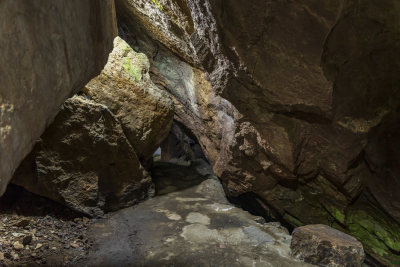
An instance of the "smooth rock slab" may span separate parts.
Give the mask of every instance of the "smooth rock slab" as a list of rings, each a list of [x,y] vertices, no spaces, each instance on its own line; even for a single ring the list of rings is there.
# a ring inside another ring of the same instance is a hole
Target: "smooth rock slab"
[[[362,244],[353,237],[326,225],[318,224],[316,225],[310,225],[299,227],[293,231],[291,245],[291,254],[296,257],[306,262],[322,266],[361,266],[364,260],[365,256]]]
[[[113,0],[100,1],[82,0],[60,1],[17,1],[9,0],[0,2],[0,63],[0,120],[0,195],[3,194],[14,172],[21,162],[29,153],[37,140],[56,116],[63,102],[75,92],[80,89],[92,78],[100,72],[107,60],[108,55],[112,47],[112,41],[117,33]]]
[[[118,211],[92,225],[89,230],[89,239],[93,244],[93,249],[85,260],[79,262],[78,266],[229,266],[250,266],[254,267],[275,266],[312,266],[290,256],[290,236],[286,229],[271,223],[257,223],[259,217],[254,216],[245,211],[230,204],[224,195],[223,188],[215,176],[209,175],[210,179],[205,180],[198,184],[200,179],[192,179],[192,186],[183,190],[159,196],[141,203],[139,205]],[[165,164],[163,176],[172,181],[175,173],[192,170],[192,176],[202,176],[196,169],[196,165],[186,166],[175,165],[175,169]],[[152,173],[153,177],[159,175]]]

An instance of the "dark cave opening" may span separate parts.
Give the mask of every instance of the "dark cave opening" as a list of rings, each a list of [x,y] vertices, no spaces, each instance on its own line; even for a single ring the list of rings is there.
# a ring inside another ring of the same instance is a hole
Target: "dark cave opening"
[[[155,195],[161,195],[182,190],[199,184],[213,175],[212,168],[204,154],[200,145],[195,135],[185,126],[177,121],[174,120],[169,134],[156,151],[153,156],[153,164],[149,171],[150,171],[155,187]]]

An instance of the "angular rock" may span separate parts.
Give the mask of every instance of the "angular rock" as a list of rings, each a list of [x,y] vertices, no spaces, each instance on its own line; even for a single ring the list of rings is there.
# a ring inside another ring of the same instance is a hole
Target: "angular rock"
[[[13,244],[14,249],[16,250],[20,250],[24,248],[24,245],[19,242],[20,241],[15,241]]]
[[[74,96],[66,101],[54,121],[44,134],[32,152],[18,169],[12,183],[22,186],[30,191],[62,203],[77,211],[93,216],[100,215],[105,212],[114,210],[134,204],[152,194],[153,190],[151,179],[140,163],[133,149],[126,138],[119,122],[106,106],[95,103],[80,96]]]
[[[318,224],[316,225],[308,225],[296,228],[293,232],[290,248],[291,248],[291,254],[295,257],[305,261],[305,262],[321,266],[361,266],[364,260],[365,256],[362,244],[353,237],[326,225]]]
[[[106,62],[108,54],[112,49],[112,41],[116,34],[116,26],[114,6],[114,1],[109,0],[101,1],[84,0],[39,2],[35,1],[17,1],[8,0],[0,2],[0,16],[2,20],[0,27],[0,62],[0,128],[0,195],[2,195],[15,170],[24,158],[31,150],[36,141],[55,117],[62,103],[75,92],[80,89],[92,78],[100,72]]]
[[[168,94],[154,85],[149,76],[149,62],[145,54],[137,53],[124,41],[118,37],[114,41],[114,49],[110,55],[107,63],[100,75],[89,82],[84,89],[85,94],[98,103],[104,104],[113,112],[121,123],[128,140],[134,148],[140,160],[144,163],[151,158],[154,152],[168,134],[173,120],[174,108],[172,100]]]

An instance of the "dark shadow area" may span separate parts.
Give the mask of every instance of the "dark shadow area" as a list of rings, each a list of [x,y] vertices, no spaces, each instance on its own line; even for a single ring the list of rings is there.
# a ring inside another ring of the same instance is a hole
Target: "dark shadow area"
[[[9,184],[7,189],[3,196],[0,197],[0,215],[7,214],[12,214],[24,216],[37,216],[42,217],[49,216],[64,220],[72,220],[83,217],[84,215],[74,211],[56,202],[44,197],[29,192],[23,188],[12,184]]]
[[[153,158],[154,162],[153,166],[150,170],[155,187],[156,195],[162,195],[196,186],[213,174],[212,168],[207,160],[197,139],[191,131],[181,123],[174,121],[169,134],[154,154]]]
[[[252,192],[248,192],[237,197],[228,197],[228,200],[235,205],[243,209],[256,216],[260,216],[264,218],[266,222],[273,222],[280,221],[281,225],[288,229],[290,233],[294,230],[294,227],[289,224],[275,211],[256,194]]]
[[[162,195],[192,187],[197,185],[209,178],[209,176],[213,174],[210,165],[204,161],[200,159],[192,161],[187,165],[184,165],[175,163],[165,162],[155,162],[152,169],[151,168],[151,173],[155,187],[156,195]]]
[[[201,159],[208,163],[208,161],[203,152],[198,140],[194,134],[186,126],[176,121],[173,122],[170,133],[166,139],[160,144],[161,154],[160,161],[171,162],[194,161],[192,160]]]

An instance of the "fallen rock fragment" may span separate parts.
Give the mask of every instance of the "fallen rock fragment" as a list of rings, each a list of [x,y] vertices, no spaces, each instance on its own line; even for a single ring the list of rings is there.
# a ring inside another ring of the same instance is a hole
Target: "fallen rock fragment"
[[[14,249],[19,250],[20,250],[24,248],[23,244],[22,244],[18,241],[14,242],[13,245]]]
[[[322,266],[361,266],[364,260],[365,256],[362,244],[353,237],[326,225],[318,224],[316,225],[308,225],[296,228],[292,234],[292,239],[290,247],[292,256],[305,261],[305,262]]]
[[[25,227],[29,225],[30,223],[30,219],[23,219],[19,221],[14,224],[14,226],[21,227]]]
[[[74,242],[72,242],[71,241],[70,246],[74,248],[78,248],[79,246],[80,245]]]

